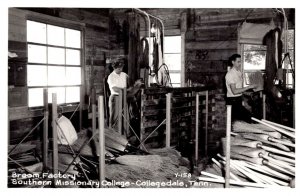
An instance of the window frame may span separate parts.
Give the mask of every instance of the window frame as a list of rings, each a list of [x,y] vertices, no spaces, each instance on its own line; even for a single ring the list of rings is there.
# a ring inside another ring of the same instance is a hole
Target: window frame
[[[288,74],[292,74],[293,72],[292,73],[292,68],[291,66],[287,66],[287,68],[284,62],[283,63],[283,67],[281,67],[285,70],[285,74],[287,75],[284,76],[285,80],[284,83],[286,87],[286,88],[291,89],[295,89],[295,79],[292,78],[293,83],[292,84],[286,83],[289,81],[289,77]],[[292,60],[293,66],[295,69],[294,65],[295,67],[295,57],[296,59],[295,50],[295,29],[293,28],[287,30],[289,31],[293,31],[293,38],[294,42],[293,44],[293,48],[289,48],[289,44],[287,47],[288,52],[290,56],[293,56]],[[282,59],[283,59],[285,54],[283,52],[282,55],[283,53]],[[290,52],[291,50],[292,52],[292,53]]]
[[[48,47],[68,49],[76,50],[80,52],[80,56],[79,65],[70,65],[66,64],[66,51],[65,54],[65,64],[61,64],[39,63],[34,63],[27,61],[27,65],[40,66],[47,66],[47,78],[48,76],[48,66],[57,67],[64,67],[65,69],[68,67],[73,67],[80,68],[81,73],[80,84],[72,85],[69,84],[59,85],[33,86],[28,86],[28,80],[26,85],[28,93],[27,94],[27,104],[28,108],[41,108],[44,106],[29,106],[29,89],[40,88],[45,89],[53,88],[57,88],[61,87],[64,88],[65,94],[64,103],[60,103],[61,106],[73,105],[82,104],[82,88],[84,85],[84,65],[85,57],[84,59],[85,47],[84,41],[85,33],[85,25],[82,23],[80,23],[63,19],[45,16],[38,17],[36,16],[26,16],[26,36],[28,30],[27,25],[27,21],[31,21],[41,23],[48,25],[51,25],[67,29],[75,30],[80,31],[81,35],[80,36],[80,47],[78,48],[63,46],[54,45],[46,43],[47,44],[33,42],[29,42],[26,37],[26,42],[27,58],[29,53],[28,49],[29,45],[33,45],[42,46],[46,47],[46,51]],[[79,87],[79,101],[75,102],[66,102],[67,92],[67,87]],[[48,58],[48,50],[45,57]],[[28,71],[26,74],[28,75]]]
[[[182,77],[182,51],[183,53],[182,49],[182,45],[181,47],[182,43],[181,41],[182,39],[182,35],[165,35],[164,37],[164,41],[166,37],[178,37],[180,40],[180,53],[173,52],[167,53],[164,51],[164,56],[165,58],[166,54],[175,54],[180,56],[180,70],[175,70],[169,69],[169,68],[168,66],[169,71],[170,75],[172,73],[179,73],[180,75],[180,79],[179,83],[176,83],[172,82],[172,78],[171,81],[172,88],[173,86],[174,88],[173,84],[178,85],[180,86],[178,87],[182,87],[181,79]],[[165,45],[165,42],[164,43]],[[165,62],[165,59],[164,60]]]
[[[240,47],[241,61],[242,64],[241,69],[243,76],[243,87],[250,85],[248,84],[246,78],[246,74],[251,73],[258,72],[258,71],[262,73],[263,74],[265,74],[265,67],[264,69],[260,69],[246,70],[245,72],[244,58],[244,54],[245,50],[244,49],[245,45],[253,45],[264,46],[263,44],[251,43],[240,43]],[[260,51],[265,51],[263,50],[257,50]]]

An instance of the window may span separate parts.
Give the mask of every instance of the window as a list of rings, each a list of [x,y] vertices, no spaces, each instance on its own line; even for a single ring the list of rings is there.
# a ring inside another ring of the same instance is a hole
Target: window
[[[242,55],[243,60],[244,78],[244,85],[248,85],[250,82],[249,83],[249,78],[253,72],[261,71],[263,74],[265,71],[266,49],[266,46],[262,45],[246,44],[242,44],[243,56]],[[284,61],[282,66],[284,75],[283,76],[283,84],[288,88],[294,88],[294,78],[293,74],[294,70],[294,65],[295,53],[294,49],[295,41],[294,43],[295,37],[295,33],[294,29],[291,29],[287,31],[287,46],[290,59],[287,56]],[[282,59],[284,59],[284,52],[282,55]],[[284,35],[282,35],[282,40],[284,37]]]
[[[172,87],[180,87],[181,85],[181,36],[165,36],[164,39],[164,52],[165,64],[167,65],[169,72],[171,80]],[[151,44],[151,48],[153,49],[153,40],[151,37],[149,44]],[[153,60],[152,52],[151,50],[151,55],[150,62],[154,61]]]
[[[164,52],[165,62],[168,67],[170,75],[171,81],[173,87],[180,87],[181,85],[181,36],[166,36],[164,40],[165,41],[164,48]]]
[[[81,69],[81,58],[82,52],[81,35],[81,31],[52,25],[29,20],[27,20],[27,38],[28,56],[27,75],[28,97],[28,106],[31,107],[43,106],[43,88],[48,88],[48,100],[50,104],[52,101],[52,93],[57,92],[57,103],[60,104],[78,102],[80,101]]]
[[[287,47],[289,55],[284,59],[285,54],[284,53],[282,58],[284,61],[282,67],[284,70],[285,68],[285,83],[287,88],[294,88],[294,75],[293,77],[294,68],[295,50],[294,52],[295,37],[295,33],[294,29],[291,29],[287,31]],[[282,39],[284,36],[283,34]],[[290,57],[290,59],[288,58]]]
[[[266,46],[262,45],[246,44],[242,44],[243,51],[242,53],[244,77],[244,84],[245,86],[250,84],[250,79],[249,79],[253,73],[259,71],[263,73],[265,72],[266,51]]]

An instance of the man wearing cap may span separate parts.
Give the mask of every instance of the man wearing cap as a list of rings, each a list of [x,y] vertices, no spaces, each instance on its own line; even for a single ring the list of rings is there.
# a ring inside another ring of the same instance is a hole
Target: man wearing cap
[[[110,114],[109,123],[109,127],[113,129],[117,129],[118,123],[119,104],[119,100],[118,96],[120,91],[127,88],[127,93],[128,91],[128,97],[134,95],[140,88],[142,84],[141,80],[137,80],[134,85],[134,87],[128,88],[127,87],[128,85],[128,76],[126,73],[122,72],[123,70],[124,63],[124,59],[118,59],[112,62],[113,72],[108,76],[107,83],[108,83],[111,94],[109,98],[109,110]]]

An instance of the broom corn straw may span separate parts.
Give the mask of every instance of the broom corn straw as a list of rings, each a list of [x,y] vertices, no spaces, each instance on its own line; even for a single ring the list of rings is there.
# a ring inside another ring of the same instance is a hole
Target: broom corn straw
[[[286,129],[290,131],[295,132],[295,129],[290,127],[289,127],[276,123],[263,119],[262,120],[262,121],[268,123],[268,124],[276,126],[281,128]]]
[[[273,125],[271,125],[267,123],[257,119],[253,117],[251,117],[252,120],[267,126],[274,129],[279,132],[292,138],[295,138],[295,134],[285,130],[281,128],[277,127]]]
[[[258,128],[251,124],[244,122],[238,121],[233,124],[233,128],[234,132],[239,133],[252,133],[263,134],[271,136],[278,139],[281,138],[281,134],[278,132],[274,130],[268,129],[264,129]]]

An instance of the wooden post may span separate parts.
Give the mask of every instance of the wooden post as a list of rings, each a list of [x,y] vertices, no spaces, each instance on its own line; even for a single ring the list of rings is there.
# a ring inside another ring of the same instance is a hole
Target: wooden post
[[[171,101],[172,93],[169,93],[165,96],[167,96],[166,101],[166,147],[170,147],[171,130]]]
[[[206,99],[205,103],[206,105],[205,109],[206,107],[205,111],[206,109],[205,124],[205,156],[207,156],[208,140],[208,89],[206,92]]]
[[[120,134],[124,134],[122,132],[122,107],[123,109],[122,105],[123,97],[123,93],[122,91],[124,90],[120,90],[119,93],[119,98],[118,96],[119,102],[119,106],[118,121],[118,131]]]
[[[128,112],[127,103],[127,88],[124,88],[123,97],[123,101],[124,115],[124,119],[125,117],[128,122],[129,122]],[[125,134],[127,137],[127,135],[129,131],[129,124],[125,122],[127,121],[123,120],[123,125]]]
[[[83,103],[84,98],[83,89],[81,85],[80,88],[80,95],[79,110],[79,129],[81,132],[82,128],[82,117]]]
[[[295,104],[295,93],[293,93],[293,128],[295,128],[295,109],[296,111]],[[295,81],[294,84],[295,86]]]
[[[52,125],[53,147],[53,174],[58,174],[58,153],[57,132],[57,126],[56,122],[57,116],[57,97],[56,93],[52,93]],[[56,181],[58,179],[54,178],[53,177],[54,181],[54,185]]]
[[[183,11],[180,17],[180,24],[181,40],[181,70],[185,70],[185,38],[186,32],[188,28],[187,21],[187,13]],[[187,86],[185,82],[185,72],[182,72],[181,75],[181,87],[185,87]]]
[[[229,188],[230,172],[230,148],[231,126],[231,115],[232,107],[231,105],[227,105],[227,116],[226,133],[226,157],[225,174],[225,188]]]
[[[263,108],[263,119],[266,119],[266,95],[264,94],[262,94]]]
[[[43,90],[44,109],[44,114],[43,131],[43,169],[45,170],[47,169],[48,149],[48,118],[49,114],[48,107],[48,90],[49,89],[45,88]]]
[[[198,154],[199,146],[199,94],[200,93],[196,92],[196,100],[195,105],[196,109],[195,116],[196,120],[195,125],[196,123],[195,128],[195,161],[196,167],[198,162],[198,158],[199,152]]]
[[[96,115],[97,115],[96,111],[96,107],[97,107],[95,103],[93,103],[92,106],[92,130],[94,134],[96,131]]]
[[[105,138],[104,119],[104,108],[103,97],[101,94],[98,99],[98,113],[99,115],[98,119],[99,129],[99,175],[100,187],[104,187],[102,185],[102,183],[105,179]]]
[[[144,96],[144,89],[141,89],[141,96],[140,98],[141,102],[140,106],[141,110],[140,115],[140,140],[143,141],[144,139],[144,135],[143,122],[143,118],[144,98],[145,94]],[[141,147],[142,149],[142,145],[140,145]]]
[[[97,128],[96,126],[97,122],[96,124],[97,120],[97,111],[96,98],[96,94],[94,93],[95,91],[96,90],[92,89],[92,96],[91,100],[92,104],[92,129],[93,135],[95,134],[97,130],[96,130]],[[96,154],[99,155],[99,153],[100,153],[98,148],[96,148]],[[95,143],[96,144],[95,138],[93,138],[93,140]],[[99,111],[98,114],[99,116]]]
[[[92,97],[91,96],[92,111],[92,127],[93,135],[96,131],[96,119],[97,113],[96,98],[95,89],[93,88],[91,93]]]

